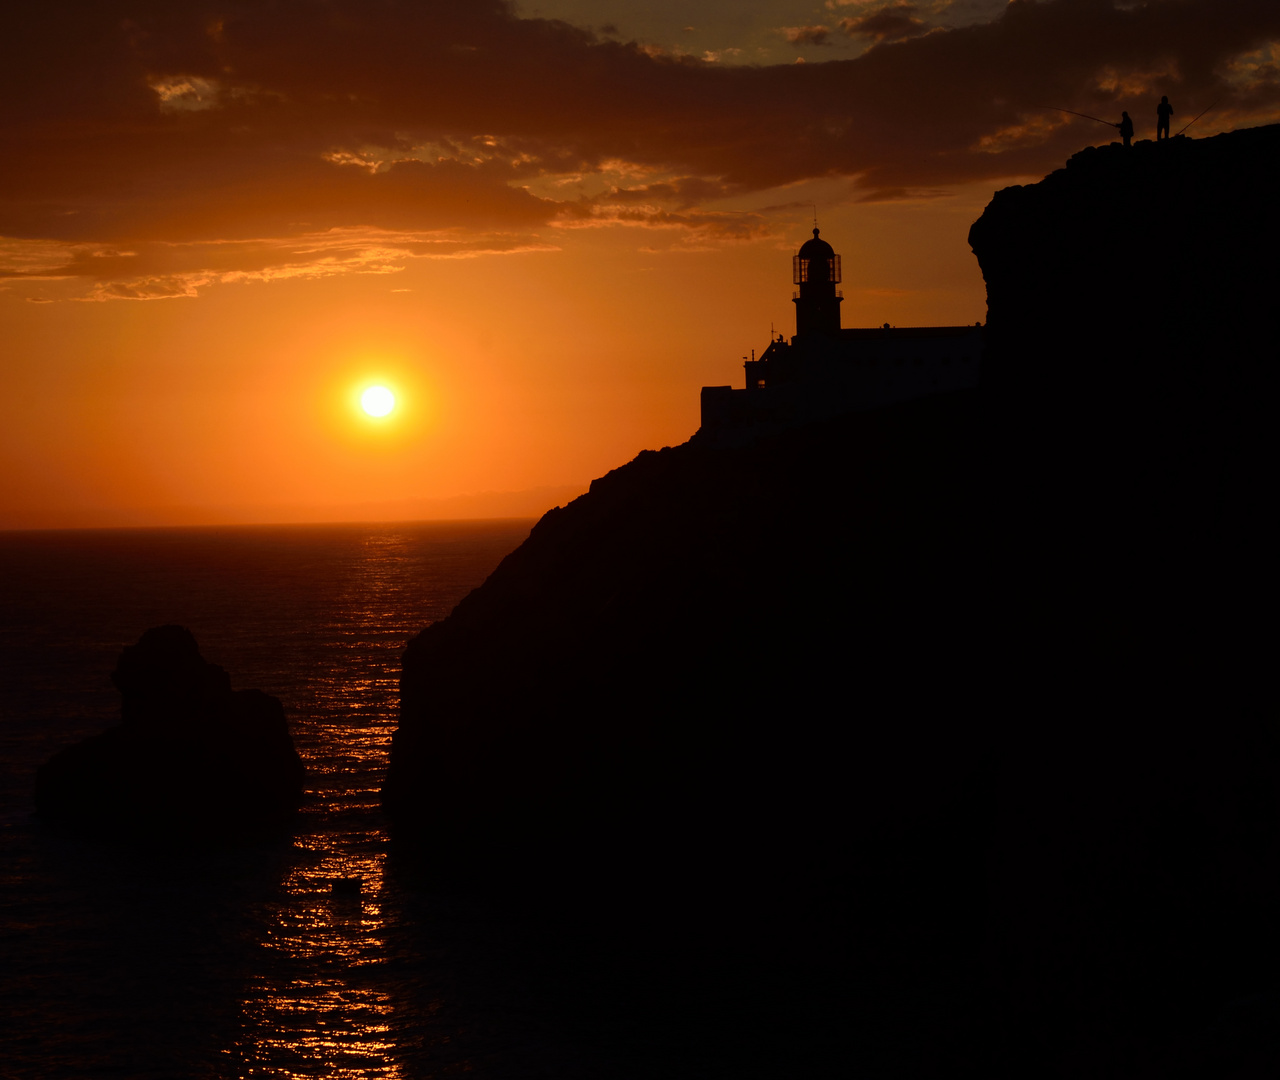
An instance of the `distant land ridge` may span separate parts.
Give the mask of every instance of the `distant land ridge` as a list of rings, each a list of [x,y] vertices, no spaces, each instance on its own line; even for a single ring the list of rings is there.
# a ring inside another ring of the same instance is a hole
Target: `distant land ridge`
[[[550,507],[560,505],[581,494],[586,487],[585,483],[553,485],[514,491],[489,491],[434,498],[425,497],[341,504],[269,504],[196,506],[168,505],[129,508],[79,507],[64,511],[34,510],[0,519],[0,529],[15,529],[204,527],[226,525],[275,525],[333,523],[467,520],[537,518]]]

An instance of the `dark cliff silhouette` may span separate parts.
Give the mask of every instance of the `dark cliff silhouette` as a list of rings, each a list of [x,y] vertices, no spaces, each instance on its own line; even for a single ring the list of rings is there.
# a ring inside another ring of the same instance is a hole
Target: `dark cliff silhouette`
[[[186,837],[230,837],[260,833],[280,824],[300,802],[304,768],[291,740],[281,701],[258,690],[232,691],[227,672],[203,659],[192,633],[181,626],[169,625],[146,630],[136,645],[125,647],[111,679],[122,695],[121,724],[60,751],[37,771],[36,810],[45,819],[86,832],[113,835],[169,833]]]
[[[1028,407],[1044,396],[1073,409],[1079,401],[1091,408],[1198,393],[1197,383],[1207,384],[1212,398],[1261,384],[1274,360],[1280,309],[1274,301],[1280,281],[1280,267],[1265,243],[1280,227],[1280,205],[1273,182],[1280,152],[1280,127],[1269,126],[1196,140],[1181,136],[1161,143],[1138,142],[1125,157],[1116,144],[1084,150],[1038,184],[1000,190],[968,236],[988,284],[988,340],[984,372],[1002,368],[1001,382],[1016,385]]]
[[[1261,593],[1269,558],[1270,370],[1277,358],[1274,176],[1280,127],[1090,151],[1038,184],[999,192],[970,235],[988,285],[988,363],[981,388],[830,420],[735,448],[700,441],[641,455],[541,522],[480,589],[412,642],[404,658],[402,712],[384,797],[403,840],[491,863],[524,852],[599,874],[612,864],[668,870],[662,881],[733,880],[722,910],[819,879],[840,883],[839,933],[852,977],[879,986],[895,978],[956,987],[929,1069],[970,1068],[996,1075],[1238,1076],[1267,1074],[1280,959],[1280,746],[1262,682],[1270,663]]]

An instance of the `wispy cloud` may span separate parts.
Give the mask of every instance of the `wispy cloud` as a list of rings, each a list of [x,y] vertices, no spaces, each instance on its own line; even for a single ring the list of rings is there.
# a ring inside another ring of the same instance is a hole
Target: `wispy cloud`
[[[806,25],[808,26],[785,27],[780,28],[778,32],[790,43],[797,45],[814,45],[818,46],[830,44],[829,39],[832,30],[824,25]]]
[[[849,36],[863,36],[871,38],[878,42],[903,40],[926,33],[929,28],[925,20],[919,16],[919,6],[909,0],[895,0],[895,2],[877,6],[860,15],[843,18],[839,24],[840,29]]]
[[[66,284],[59,298],[91,301],[193,298],[212,286],[313,279],[349,274],[394,274],[416,259],[467,259],[557,251],[558,246],[531,236],[477,235],[457,230],[434,232],[393,232],[352,227],[283,240],[262,240],[173,243],[147,242],[134,251],[121,252],[74,244],[52,244],[42,241],[8,241],[0,246],[0,274],[13,284],[58,281]]]

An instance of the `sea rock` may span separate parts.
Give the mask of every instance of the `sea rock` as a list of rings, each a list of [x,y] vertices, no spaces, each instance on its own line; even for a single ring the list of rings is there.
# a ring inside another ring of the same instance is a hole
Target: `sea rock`
[[[36,805],[41,817],[79,830],[106,834],[148,832],[235,836],[268,830],[287,818],[300,802],[304,769],[292,742],[281,701],[258,690],[233,691],[226,671],[202,658],[193,634],[182,626],[168,625],[147,630],[135,645],[124,648],[111,679],[122,695],[121,724],[60,751],[37,771]]]

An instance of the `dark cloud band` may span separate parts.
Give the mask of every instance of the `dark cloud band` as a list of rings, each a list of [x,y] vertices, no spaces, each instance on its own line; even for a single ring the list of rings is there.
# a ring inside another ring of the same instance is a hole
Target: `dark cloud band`
[[[1098,0],[1014,1],[991,22],[927,33],[916,5],[903,2],[862,9],[840,25],[879,41],[858,58],[764,68],[732,67],[661,55],[560,23],[519,17],[498,0],[422,3],[358,0],[181,3],[109,0],[29,6],[9,29],[0,110],[0,234],[19,238],[128,243],[297,236],[333,228],[527,230],[611,216],[620,223],[645,219],[639,204],[667,207],[666,221],[711,228],[691,212],[706,200],[828,176],[858,177],[864,191],[889,193],[970,180],[1041,172],[1099,133],[1033,107],[1047,103],[1107,116],[1127,107],[1137,118],[1165,92],[1190,105],[1221,99],[1218,116],[1258,122],[1280,114],[1280,83],[1271,46],[1280,36],[1280,7],[1271,0],[1152,0],[1137,4]],[[539,175],[596,172],[614,160],[665,173],[652,184],[620,189],[590,205],[531,194],[524,185]]]

